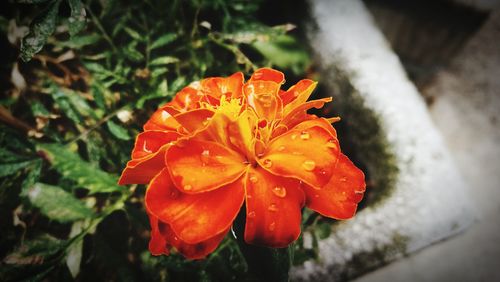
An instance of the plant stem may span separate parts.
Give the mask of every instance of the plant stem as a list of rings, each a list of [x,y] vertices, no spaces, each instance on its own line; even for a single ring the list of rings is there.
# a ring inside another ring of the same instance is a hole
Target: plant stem
[[[246,281],[273,281],[280,282],[289,281],[289,271],[292,265],[293,253],[293,244],[286,248],[271,248],[247,244],[244,239],[244,233],[246,217],[245,212],[245,207],[243,207],[237,217],[233,225],[233,229],[236,235],[236,240],[241,252],[245,258],[248,266],[248,272],[249,276]]]
[[[93,13],[89,6],[84,7],[86,8],[86,9],[89,13],[92,19],[92,20],[101,33],[103,37],[109,44],[115,53],[118,53],[118,50],[113,41],[104,28],[101,23],[97,16]]]

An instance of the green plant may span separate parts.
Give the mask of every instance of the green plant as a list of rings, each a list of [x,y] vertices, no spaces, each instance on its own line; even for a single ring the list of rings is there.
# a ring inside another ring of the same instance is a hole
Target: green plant
[[[0,23],[3,35],[12,37],[10,50],[20,50],[21,62],[14,55],[2,58],[2,89],[8,94],[0,99],[0,219],[0,256],[2,260],[0,280],[78,279],[125,280],[242,280],[247,273],[248,266],[234,239],[226,238],[217,251],[203,261],[187,261],[176,255],[158,258],[151,257],[147,251],[149,225],[143,207],[144,186],[117,186],[116,181],[127,160],[140,127],[157,106],[167,101],[189,82],[208,76],[226,75],[241,70],[249,73],[258,66],[276,66],[299,75],[310,66],[309,56],[295,34],[287,33],[294,27],[286,22],[276,26],[268,26],[256,17],[265,6],[260,1],[198,0],[183,1],[71,0],[20,0],[1,14]],[[29,23],[29,31],[20,42],[19,35]]]

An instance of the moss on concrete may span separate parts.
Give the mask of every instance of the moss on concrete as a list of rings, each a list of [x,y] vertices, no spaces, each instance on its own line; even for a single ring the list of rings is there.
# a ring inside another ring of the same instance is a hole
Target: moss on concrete
[[[373,207],[379,204],[390,195],[394,188],[398,173],[398,168],[396,164],[396,158],[387,140],[386,135],[377,114],[373,110],[366,106],[364,101],[357,90],[352,85],[347,75],[340,71],[334,67],[330,67],[323,72],[322,78],[318,93],[319,96],[334,96],[334,102],[328,105],[322,110],[321,115],[334,115],[338,114],[343,120],[335,124],[341,143],[342,149],[353,161],[357,165],[365,172],[367,181],[367,191],[364,199],[360,204],[360,208],[369,206]]]

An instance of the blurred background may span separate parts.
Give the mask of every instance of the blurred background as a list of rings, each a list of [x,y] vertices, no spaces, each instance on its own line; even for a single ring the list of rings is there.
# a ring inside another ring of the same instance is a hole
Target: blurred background
[[[151,113],[189,83],[210,76],[226,76],[241,70],[248,76],[257,67],[270,66],[286,73],[285,89],[304,77],[321,81],[316,96],[343,96],[343,90],[334,91],[326,84],[325,65],[315,54],[322,43],[310,40],[321,24],[312,8],[324,1],[179,0],[175,1],[81,0],[10,0],[3,4],[0,14],[0,210],[0,281],[36,280],[161,281],[239,281],[248,279],[247,265],[234,240],[229,235],[217,250],[204,261],[187,261],[177,254],[166,257],[153,257],[148,253],[149,226],[143,206],[144,185],[118,186],[116,182],[129,157],[136,136]],[[413,253],[400,250],[388,260],[374,254],[367,260],[357,260],[358,270],[338,268],[340,274],[322,276],[319,280],[400,281],[499,281],[500,273],[496,267],[500,261],[500,223],[496,218],[500,211],[500,124],[500,3],[496,1],[450,0],[429,1],[359,0],[375,30],[384,35],[389,51],[396,54],[404,68],[405,82],[415,86],[426,110],[464,180],[468,200],[474,208],[474,221],[458,235]],[[391,159],[385,149],[380,149],[381,155],[369,155],[358,141],[354,124],[341,122],[338,126],[342,147],[367,174],[368,191],[359,212],[368,212],[390,190],[398,168],[376,169],[374,159]],[[295,245],[294,265],[299,268],[309,261],[321,264],[320,242],[331,237],[341,224],[304,210],[303,235]],[[378,123],[367,120],[367,131],[383,135]],[[345,113],[334,105],[325,114]]]

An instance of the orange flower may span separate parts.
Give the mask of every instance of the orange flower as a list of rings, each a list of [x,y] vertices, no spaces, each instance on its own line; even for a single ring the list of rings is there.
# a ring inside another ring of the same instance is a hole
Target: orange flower
[[[307,101],[317,83],[307,79],[302,80],[286,91],[279,89],[284,82],[284,76],[281,72],[268,68],[263,68],[256,71],[245,84],[243,73],[236,73],[226,78],[219,77],[209,78],[191,84],[180,91],[171,102],[159,108],[144,126],[144,132],[138,134],[132,156],[120,179],[120,184],[149,184],[146,194],[145,201],[152,228],[150,250],[153,255],[168,254],[171,247],[190,259],[202,258],[214,250],[225,236],[244,203],[246,207],[246,221],[244,238],[247,243],[279,248],[287,246],[300,236],[301,209],[305,206],[327,217],[338,219],[347,219],[353,216],[365,190],[364,174],[341,152],[336,132],[330,123],[338,119],[327,119],[307,114],[308,109],[321,107],[332,98]]]

